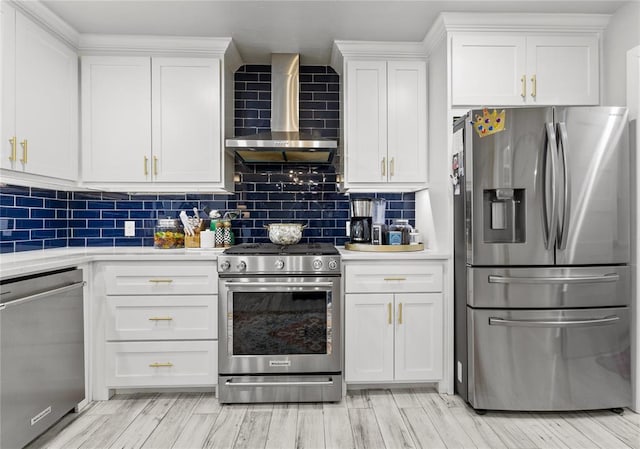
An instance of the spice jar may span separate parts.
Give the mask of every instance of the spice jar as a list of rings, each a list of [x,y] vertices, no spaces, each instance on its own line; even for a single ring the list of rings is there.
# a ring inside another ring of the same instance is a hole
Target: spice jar
[[[154,236],[154,248],[167,249],[184,248],[185,234],[179,220],[168,218],[164,219],[159,219],[155,227]]]
[[[390,227],[390,231],[398,231],[402,233],[401,240],[401,245],[410,245],[410,235],[413,230],[412,226],[409,223],[407,219],[394,219]]]

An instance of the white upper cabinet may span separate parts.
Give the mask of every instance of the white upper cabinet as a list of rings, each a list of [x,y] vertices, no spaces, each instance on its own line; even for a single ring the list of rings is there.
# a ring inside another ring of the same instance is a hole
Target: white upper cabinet
[[[451,42],[452,49],[451,68],[452,104],[458,106],[503,105],[507,106],[536,105],[594,105],[599,103],[599,63],[598,38],[596,34],[568,35],[501,33],[474,32],[470,33],[454,33]]]
[[[111,57],[89,56],[82,58],[81,84],[82,88],[82,177],[85,182],[143,182],[152,180],[149,166],[151,157],[151,63],[148,57]]]
[[[387,132],[387,69],[385,61],[354,61],[347,64],[347,80],[348,86],[345,109],[347,113],[346,124],[350,128],[346,133],[346,170],[349,184],[356,183],[375,183],[386,182]]]
[[[427,94],[426,63],[421,54],[422,48],[404,48],[407,44],[348,42],[340,41],[335,44],[332,65],[343,77],[343,121],[342,126],[344,154],[342,170],[344,175],[343,186],[348,191],[414,191],[427,187]]]
[[[426,183],[427,179],[427,122],[426,63],[422,61],[389,61],[387,65],[388,131],[387,143],[388,172],[387,181],[391,183],[412,183],[418,185]]]
[[[219,59],[191,58],[152,58],[152,142],[153,172],[154,180],[162,182],[212,182],[217,183],[221,181],[221,146],[220,63]]]
[[[534,104],[547,105],[559,104],[574,105],[597,105],[599,101],[599,64],[598,39],[594,36],[528,36],[527,41],[527,72],[529,77],[530,89],[527,93],[529,98]]]
[[[523,102],[522,91],[522,77],[526,77],[526,59],[525,55],[526,41],[524,37],[516,36],[509,36],[466,34],[464,35],[454,35],[452,41],[452,88],[453,104],[467,105],[500,104],[508,105],[519,104]]]
[[[425,185],[427,180],[426,115],[426,63],[422,61],[355,61],[347,61],[345,142],[345,188],[352,189],[374,187],[384,190],[414,190]]]
[[[221,62],[218,58],[142,57],[87,56],[82,58],[82,77],[83,183],[106,183],[105,188],[113,184],[123,187],[121,183],[146,183],[132,185],[138,190],[161,190],[184,189],[189,183],[204,183],[210,185],[220,185],[223,180],[223,159],[221,109]]]
[[[74,50],[32,21],[21,12],[2,2],[2,147],[1,167],[15,172],[76,182],[78,174],[78,58]],[[17,175],[8,173],[13,183]]]

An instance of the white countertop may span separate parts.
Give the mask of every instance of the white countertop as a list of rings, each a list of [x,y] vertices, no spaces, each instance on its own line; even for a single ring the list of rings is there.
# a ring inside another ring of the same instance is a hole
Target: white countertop
[[[382,260],[386,261],[391,260],[445,260],[451,258],[450,254],[427,249],[420,251],[396,252],[379,252],[359,251],[347,250],[342,246],[337,247],[343,261],[358,260]]]
[[[60,248],[4,254],[0,255],[0,278],[8,278],[74,266],[85,263],[97,261],[122,260],[144,260],[148,261],[159,260],[216,260],[218,255],[222,253],[223,248],[209,249],[157,249],[150,247],[95,247],[83,248]]]
[[[133,260],[147,261],[162,260],[208,260],[215,261],[224,248],[208,249],[178,249],[170,250],[147,247],[111,247],[107,248],[97,247],[83,248],[60,248],[4,254],[0,255],[0,279],[9,278],[80,265],[86,263],[98,261]],[[364,252],[347,250],[343,247],[337,247],[343,261],[356,260],[441,260],[450,258],[450,254],[428,250],[409,252]]]

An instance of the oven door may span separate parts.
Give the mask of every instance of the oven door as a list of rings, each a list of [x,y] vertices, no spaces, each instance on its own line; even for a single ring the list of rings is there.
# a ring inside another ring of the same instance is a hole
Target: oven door
[[[220,279],[219,348],[219,374],[312,373],[328,373],[341,371],[340,338],[340,277],[261,277],[257,278],[242,278]]]

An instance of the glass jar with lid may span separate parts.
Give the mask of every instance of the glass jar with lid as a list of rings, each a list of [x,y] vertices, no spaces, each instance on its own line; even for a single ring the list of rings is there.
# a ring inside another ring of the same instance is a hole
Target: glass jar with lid
[[[400,231],[402,234],[402,245],[410,245],[410,235],[413,230],[413,228],[409,223],[408,219],[394,219],[389,229],[391,231]]]
[[[184,248],[185,244],[185,236],[183,228],[179,220],[170,218],[163,219],[158,219],[157,225],[155,226],[154,237],[154,248],[169,249]]]

